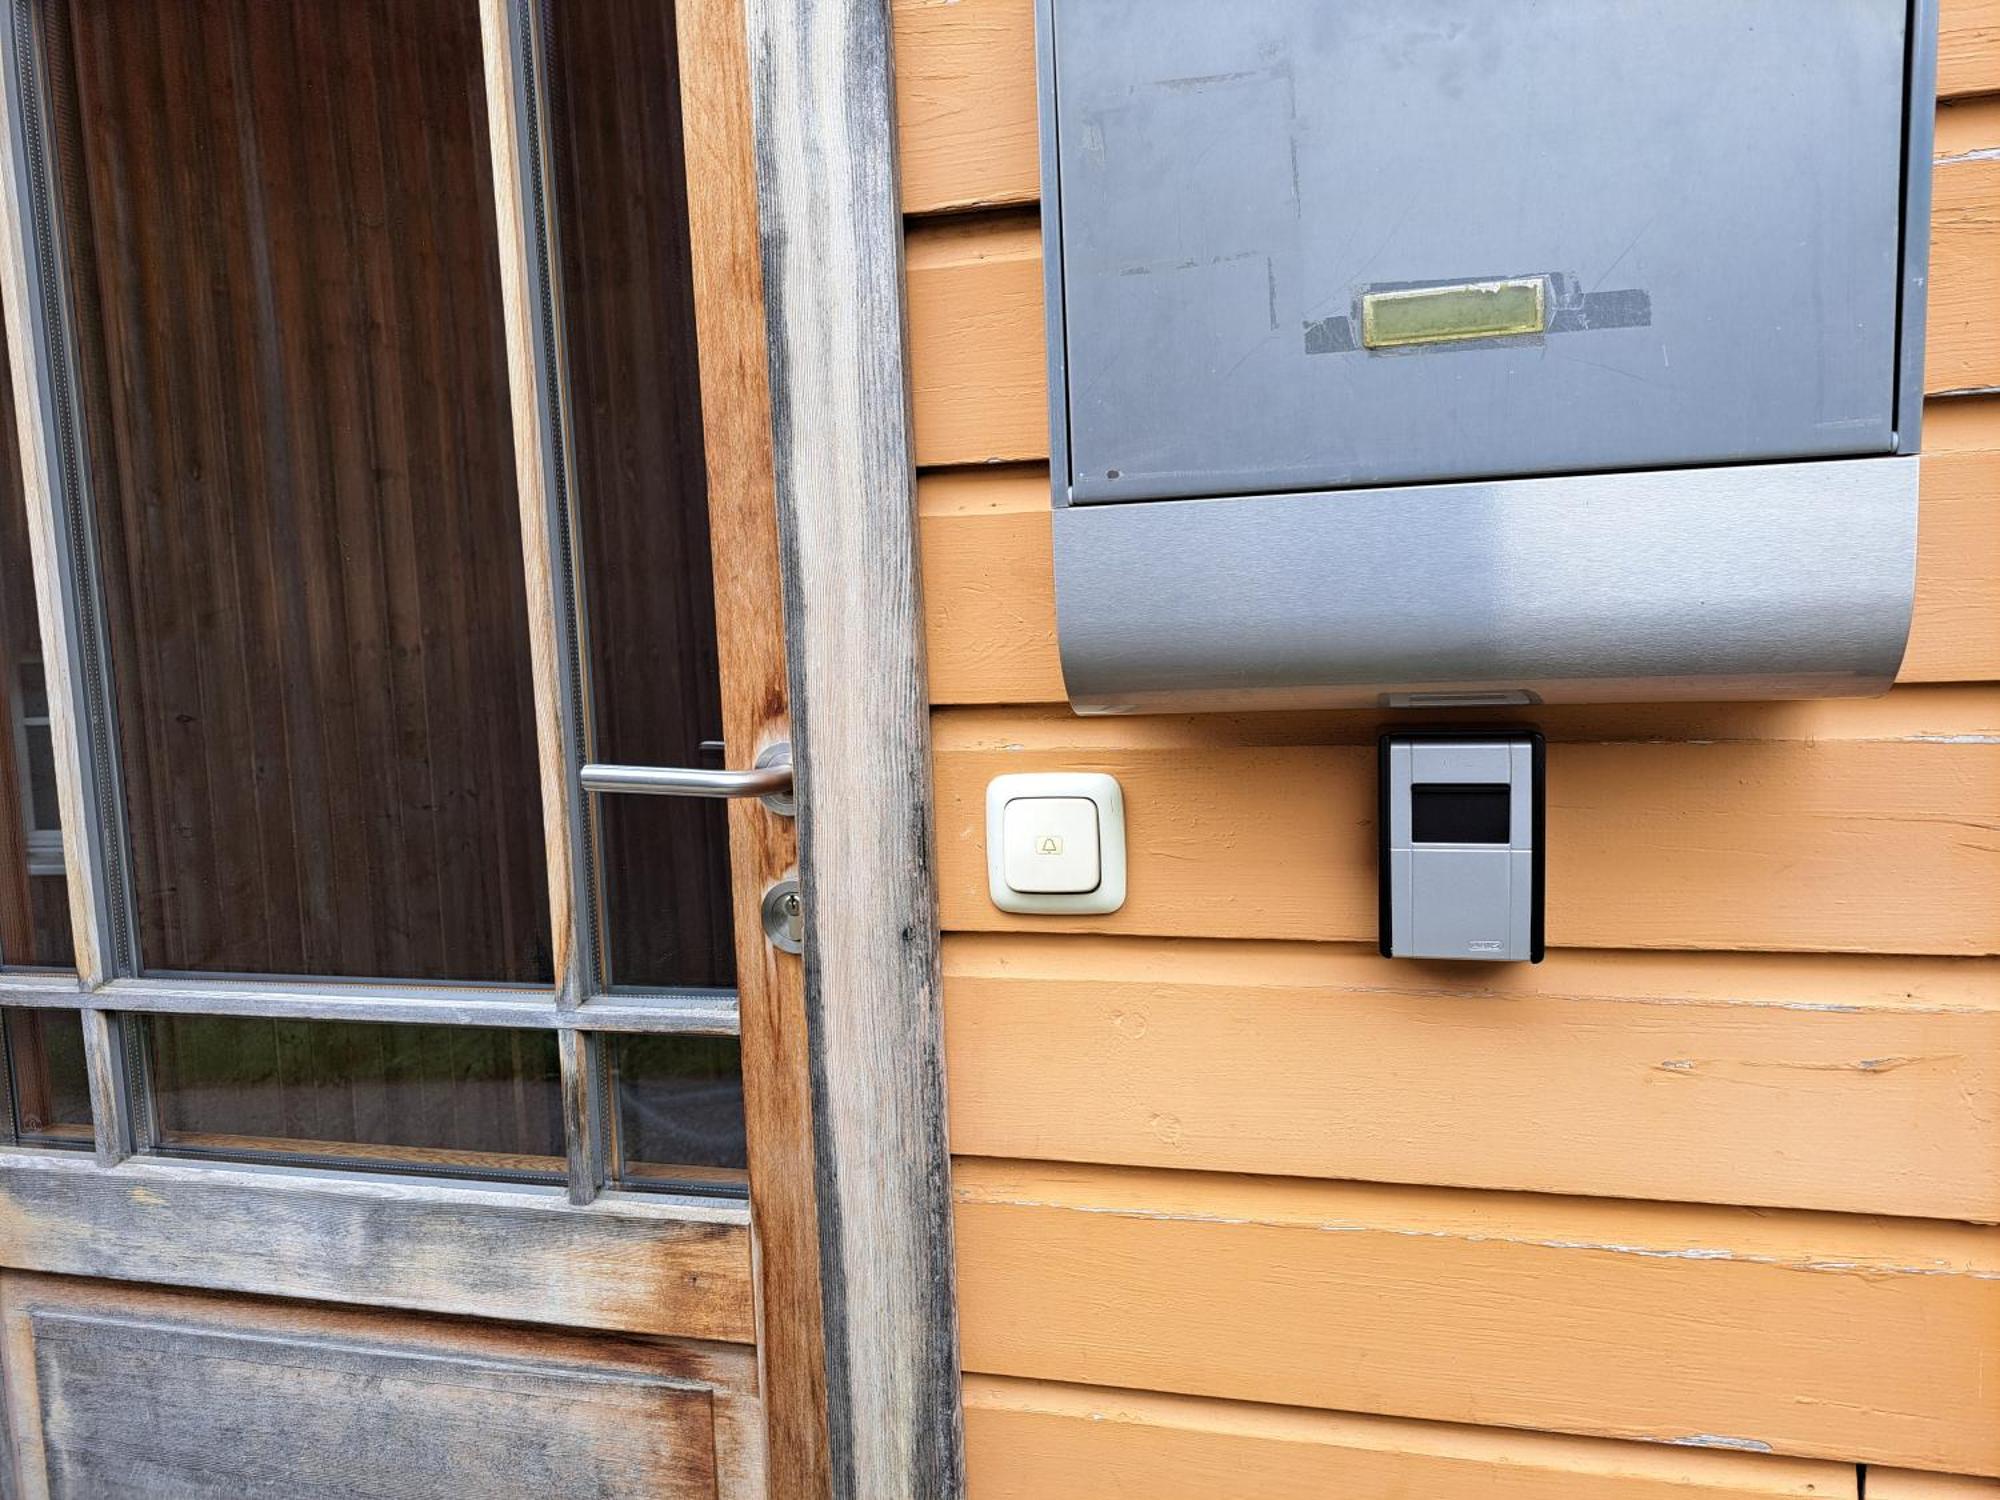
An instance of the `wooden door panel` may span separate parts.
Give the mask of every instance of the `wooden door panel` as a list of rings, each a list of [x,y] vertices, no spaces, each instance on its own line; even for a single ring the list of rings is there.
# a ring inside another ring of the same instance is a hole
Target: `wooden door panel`
[[[762,1495],[761,1427],[750,1351],[721,1346],[595,1339],[11,1273],[0,1282],[6,1391],[22,1496],[144,1495],[153,1500],[261,1497],[290,1500],[434,1500],[642,1496],[671,1500]]]

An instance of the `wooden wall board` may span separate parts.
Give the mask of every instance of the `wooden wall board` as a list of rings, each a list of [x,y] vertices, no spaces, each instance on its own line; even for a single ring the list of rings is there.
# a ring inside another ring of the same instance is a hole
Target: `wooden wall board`
[[[1992,1421],[1992,1345],[1977,1334],[2000,1327],[2000,1241],[1987,1229],[1922,1221],[1126,1169],[960,1159],[955,1168],[962,1344],[968,1372],[1988,1475],[2000,1474],[2000,1425]]]
[[[1939,93],[1945,98],[2000,91],[2000,0],[1940,0]]]
[[[1991,151],[2000,146],[2000,94],[1941,102],[1935,118],[1934,157],[1943,162]],[[1995,3],[1996,16],[2000,16],[2000,3]]]
[[[903,209],[914,214],[1035,201],[1038,195],[1037,106],[1033,45],[1033,0],[892,0],[897,61],[896,96]]]
[[[945,945],[947,1047],[953,1147],[971,1155],[2000,1221],[2000,991],[1987,961],[1778,955],[1694,956],[1559,950],[1540,966],[1408,965],[1350,946],[1008,935],[955,935]]]
[[[1033,0],[895,0],[895,33],[904,211],[916,215],[1033,202],[1038,196]],[[1941,0],[1939,89],[1946,98],[2000,91],[2000,0]]]
[[[1854,1465],[1380,1418],[975,1375],[966,1381],[968,1465],[974,1492],[984,1500],[1208,1500],[1253,1492],[1261,1500],[1405,1500],[1731,1500],[1857,1500],[1857,1473]]]
[[[1867,1472],[1867,1494],[1870,1500],[2000,1500],[2000,1480],[1876,1468]]]
[[[1902,682],[2000,681],[2000,399],[1980,398],[1968,401],[1930,402],[1927,411],[1921,478],[1916,599],[1908,645],[1898,678]],[[1956,450],[1940,447],[1971,428],[1989,445],[1983,450]],[[1961,409],[1981,421],[1953,421],[1948,415]]]
[[[1039,464],[933,471],[919,481],[931,698],[937,704],[1048,703],[1066,698],[1057,646],[1048,473]],[[1915,612],[1900,681],[1912,682],[2000,680],[2000,398],[1933,401],[1927,408]]]
[[[1540,709],[1531,716],[1549,735],[1548,936],[1551,947],[1798,950],[1973,955],[2000,951],[2000,702],[1972,688],[1903,688],[1882,699],[1766,704]],[[940,710],[935,729],[940,897],[945,928],[956,931],[1091,931],[1174,936],[1373,942],[1378,933],[1375,735],[1382,713],[1082,719],[1062,710]],[[1119,913],[1093,918],[1025,918],[996,911],[987,894],[984,787],[1000,773],[1081,768],[1114,774],[1125,788],[1130,896]]]
[[[1984,140],[1982,148],[1940,163],[1935,173],[1925,384],[1928,393],[2000,389],[2000,137]]]

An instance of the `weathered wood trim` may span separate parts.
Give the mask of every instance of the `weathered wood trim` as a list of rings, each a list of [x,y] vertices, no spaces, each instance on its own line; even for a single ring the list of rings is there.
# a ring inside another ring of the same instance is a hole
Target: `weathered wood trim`
[[[778,505],[784,553],[792,715],[801,786],[801,868],[807,912],[805,963],[813,1084],[831,1453],[835,1495],[954,1497],[963,1492],[963,1467],[939,1015],[940,988],[926,701],[903,308],[902,230],[896,171],[888,0],[749,0],[749,14]]]
[[[481,0],[480,12],[524,571],[558,1008],[573,1009],[598,988],[600,969],[594,940],[588,810],[578,777],[588,738],[588,694],[582,690],[581,612],[565,461],[559,371],[552,367],[561,333],[542,187],[542,124],[534,113],[540,89],[535,74],[532,6],[517,0]]]
[[[0,1150],[0,1263],[12,1268],[567,1326],[749,1343],[753,1336],[748,1212],[742,1205],[649,1195],[605,1194],[585,1208],[552,1189],[462,1186],[425,1179],[241,1167],[213,1168],[135,1158],[106,1171],[84,1157]]]
[[[611,1103],[605,1096],[604,1037],[567,1028],[557,1034],[560,1067],[568,1197],[572,1204],[588,1205],[606,1185],[611,1144],[606,1128]]]
[[[4,1350],[8,1427],[17,1435],[24,1493],[43,1496],[57,1476],[78,1491],[77,1465],[94,1474],[89,1492],[146,1495],[172,1491],[285,1493],[287,1476],[319,1495],[333,1488],[443,1500],[465,1495],[640,1494],[674,1500],[765,1496],[759,1396],[753,1352],[735,1344],[488,1326],[451,1319],[11,1272],[0,1273],[0,1350]],[[482,1422],[505,1428],[479,1455],[459,1451]],[[375,1444],[370,1454],[340,1454],[340,1442],[359,1433]]]
[[[741,0],[675,0],[684,153],[689,183],[688,216],[725,741],[732,765],[749,765],[766,745],[791,738],[785,640],[777,607],[783,588],[773,469],[772,434],[746,26]],[[752,801],[735,801],[728,811],[749,1179],[758,1295],[758,1339],[772,1494],[818,1500],[831,1494],[820,1246],[803,965],[766,941],[759,916],[763,891],[797,869],[797,825]]]
[[[86,627],[96,613],[85,569],[89,518],[81,496],[69,494],[63,461],[69,394],[60,375],[70,364],[61,288],[60,241],[46,217],[54,210],[37,189],[36,149],[46,149],[34,12],[19,0],[11,0],[0,19],[0,89],[5,95],[4,130],[0,130],[0,298],[4,299],[8,362],[14,390],[24,497],[47,687],[78,980],[88,990],[119,970],[119,871],[111,867],[121,809],[102,806],[93,771],[93,716],[108,710],[90,691],[93,637]]]
[[[124,1026],[115,1015],[91,1005],[79,1011],[84,1042],[96,1163],[102,1167],[115,1167],[135,1150],[136,1138],[124,1060]]]

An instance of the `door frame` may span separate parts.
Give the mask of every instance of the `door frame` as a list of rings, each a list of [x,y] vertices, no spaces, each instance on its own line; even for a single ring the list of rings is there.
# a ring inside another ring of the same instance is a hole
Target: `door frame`
[[[75,1010],[84,1024],[96,1152],[0,1149],[0,1266],[18,1269],[757,1346],[772,1496],[959,1495],[963,1489],[927,703],[906,369],[888,0],[676,0],[698,338],[713,525],[726,739],[737,762],[784,738],[792,743],[800,806],[796,828],[747,801],[729,817],[739,970],[738,1000],[695,991],[652,1005],[594,993],[582,911],[581,711],[570,680],[558,489],[560,394],[548,390],[540,297],[549,236],[537,222],[534,0],[480,0],[557,976],[550,991],[146,979],[119,938],[123,852],[94,662],[89,515],[59,457],[69,433],[59,243],[35,212],[37,54],[27,0],[0,27],[0,272],[68,861],[77,974],[0,973],[0,1003]],[[133,1116],[122,1050],[134,1017],[172,1012],[551,1028],[558,1037],[568,1129],[568,1192],[294,1167],[194,1164],[149,1156],[146,1122]],[[749,1205],[607,1191],[599,1049],[611,1033],[650,1030],[737,1032],[743,1049],[751,1183]],[[796,870],[806,902],[803,962],[765,942],[756,915],[766,887]],[[784,637],[762,624],[782,597]]]

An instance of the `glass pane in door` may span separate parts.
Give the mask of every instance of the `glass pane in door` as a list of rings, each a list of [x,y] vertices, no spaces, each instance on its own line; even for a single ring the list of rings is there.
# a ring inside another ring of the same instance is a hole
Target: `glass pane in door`
[[[145,1022],[146,1056],[156,1109],[156,1149],[169,1156],[302,1160],[363,1169],[555,1181],[566,1171],[557,1046],[553,1032],[476,1027],[162,1015]]]
[[[740,1047],[735,1037],[664,1035],[627,1035],[612,1038],[609,1045],[617,1099],[620,1181],[627,1187],[705,1191],[738,1190],[748,1181]]]
[[[10,967],[74,968],[62,826],[56,788],[55,751],[21,469],[12,382],[4,360],[0,358],[0,703],[5,703],[7,729],[0,737],[0,964]]]
[[[558,253],[572,504],[578,529],[596,760],[624,764],[721,767],[724,763],[715,613],[673,9],[655,0],[554,1],[543,6],[551,189]],[[596,799],[601,916],[610,982],[619,987],[725,987],[735,983],[726,827],[721,803],[672,798],[606,794]],[[748,765],[748,747],[732,746],[732,766]]]
[[[79,1015],[71,1010],[8,1007],[4,1013],[4,1044],[12,1145],[88,1149],[94,1142],[83,1035]]]
[[[544,982],[551,976],[549,922],[477,0],[52,0],[41,11],[81,411],[82,484],[95,526],[141,962],[148,972],[216,971],[433,980]]]

